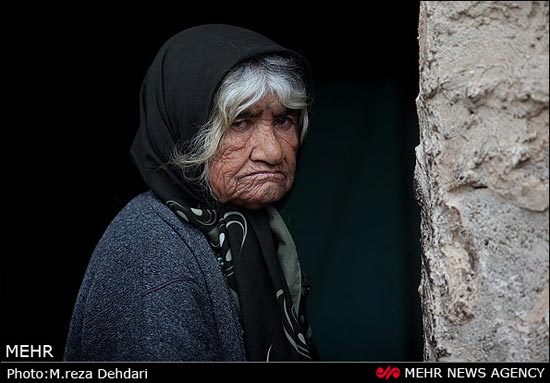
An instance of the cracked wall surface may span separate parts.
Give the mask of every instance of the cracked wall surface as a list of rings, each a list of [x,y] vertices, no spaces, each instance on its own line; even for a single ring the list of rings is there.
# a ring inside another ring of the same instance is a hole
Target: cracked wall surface
[[[420,129],[420,143],[416,150],[415,178],[417,198],[421,207],[422,255],[421,283],[419,289],[422,300],[425,360],[440,361],[549,361],[549,355],[549,164],[549,2],[487,2],[421,2],[419,23],[420,89],[417,101]]]

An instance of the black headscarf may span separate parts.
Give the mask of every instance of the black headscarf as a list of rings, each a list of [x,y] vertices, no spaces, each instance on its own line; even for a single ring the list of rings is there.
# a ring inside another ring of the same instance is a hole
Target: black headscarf
[[[141,90],[140,107],[140,126],[131,149],[131,155],[144,180],[157,196],[169,206],[181,219],[194,225],[206,235],[217,256],[239,310],[244,334],[245,347],[248,360],[310,360],[312,356],[311,334],[304,316],[304,301],[301,297],[301,275],[295,247],[289,232],[275,209],[271,207],[254,211],[214,201],[200,185],[188,181],[183,175],[182,170],[170,165],[171,155],[176,145],[185,145],[209,119],[215,94],[225,75],[234,67],[250,59],[272,54],[295,57],[302,64],[304,80],[309,81],[308,65],[302,57],[293,51],[284,48],[256,32],[228,25],[211,24],[199,26],[182,31],[171,38],[162,46],[147,73]]]

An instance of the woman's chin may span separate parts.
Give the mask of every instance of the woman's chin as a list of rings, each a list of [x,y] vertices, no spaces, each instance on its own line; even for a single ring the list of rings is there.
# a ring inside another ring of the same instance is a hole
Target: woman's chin
[[[242,206],[249,209],[257,210],[270,205],[280,200],[287,193],[288,189],[279,185],[264,185],[258,192],[253,195],[242,196],[241,198],[232,201],[235,205]]]

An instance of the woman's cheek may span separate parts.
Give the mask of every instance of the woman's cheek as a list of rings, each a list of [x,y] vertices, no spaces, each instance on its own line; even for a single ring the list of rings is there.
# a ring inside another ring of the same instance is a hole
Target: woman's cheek
[[[230,148],[225,148],[217,155],[216,155],[209,165],[209,182],[214,194],[220,202],[225,202],[231,199],[238,185],[238,178],[237,176],[246,161],[242,157],[242,153],[238,150]]]

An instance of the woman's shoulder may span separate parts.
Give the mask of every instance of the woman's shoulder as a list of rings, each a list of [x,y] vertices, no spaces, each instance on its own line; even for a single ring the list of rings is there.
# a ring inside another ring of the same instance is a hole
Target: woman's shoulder
[[[128,202],[121,210],[113,220],[112,224],[122,224],[127,227],[135,229],[150,229],[159,226],[162,228],[170,227],[175,229],[179,228],[192,229],[192,226],[187,225],[176,217],[172,212],[167,205],[162,202],[151,190],[138,195]]]
[[[94,252],[94,257],[103,259],[117,257],[121,261],[133,262],[137,261],[153,264],[177,266],[173,262],[184,265],[205,254],[210,254],[211,250],[204,235],[194,227],[187,223],[182,221],[163,203],[152,193],[152,192],[148,191],[135,197],[116,215],[109,225],[98,243]]]
[[[112,235],[120,239],[124,239],[134,242],[147,241],[153,239],[167,241],[174,240],[193,241],[200,240],[203,236],[197,228],[181,220],[171,211],[169,207],[160,200],[150,190],[137,196],[130,201],[114,218],[105,233]]]

